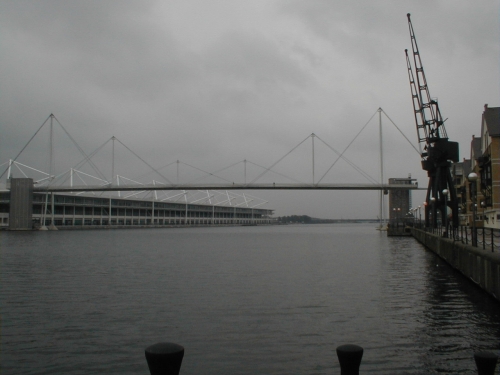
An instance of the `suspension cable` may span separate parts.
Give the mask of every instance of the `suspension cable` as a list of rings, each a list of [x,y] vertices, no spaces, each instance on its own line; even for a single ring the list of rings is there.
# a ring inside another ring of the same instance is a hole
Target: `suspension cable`
[[[265,174],[269,171],[276,165],[280,162],[287,156],[296,149],[308,139],[311,137],[310,135],[307,137],[302,141],[286,154],[281,158],[264,171],[250,182],[250,184],[254,183],[255,182],[259,179]]]
[[[26,144],[17,155],[13,160],[14,161],[18,160],[17,159],[30,143],[35,137],[38,133],[51,117],[52,115],[52,114],[48,116],[48,117],[42,124],[35,133],[29,140]],[[9,168],[7,168],[0,176],[0,178],[7,172]]]
[[[353,139],[346,147],[334,162],[330,167],[320,179],[318,182],[319,183],[329,172],[337,162],[344,154],[357,138],[363,131],[367,126],[373,118],[378,112],[378,109],[377,109],[367,122],[362,128],[356,135]]]
[[[402,135],[412,147],[420,156],[421,154],[420,152],[413,144],[405,135],[401,130],[393,121],[386,113],[382,108],[382,112],[396,128]]]
[[[304,182],[293,178],[283,174],[270,169],[269,171],[278,175],[286,178],[293,181],[298,183],[303,184]],[[260,168],[266,169],[266,168],[262,166],[252,162],[248,160],[247,161],[247,162]]]
[[[212,173],[206,171],[191,165],[183,162],[180,162],[183,164],[197,170],[207,174],[207,175],[216,177],[229,183],[233,181],[231,181],[224,178],[216,175]],[[188,184],[199,180],[205,178],[209,176],[204,176],[202,177],[197,179],[188,183]],[[236,163],[237,164],[240,162]],[[228,166],[227,168],[229,168]]]
[[[87,156],[89,160],[99,152],[112,138],[110,138],[100,146]],[[82,160],[73,167],[75,170],[80,168],[84,166],[88,161],[88,160],[84,158],[83,160]],[[67,177],[61,182],[63,185],[67,181],[69,177]],[[108,180],[106,179],[105,179],[106,181]]]
[[[344,156],[340,154],[322,139],[318,136],[316,136],[319,140],[339,156],[335,161],[334,163],[329,169],[321,178],[318,182],[319,183],[326,175],[337,162],[341,157],[344,161],[345,161],[354,169],[360,173],[364,177],[369,181],[373,183],[378,184],[378,182],[367,173],[365,172],[359,167],[347,158]]]
[[[90,159],[79,145],[73,138],[69,133],[54,115],[50,115],[54,118],[66,134],[75,146],[89,163],[94,171],[95,172],[104,180],[106,180],[106,178],[104,175]]]
[[[198,170],[207,174],[204,176],[199,177],[187,183],[194,183],[204,179],[210,176],[216,177],[221,179],[227,182],[232,182],[228,180],[221,177],[215,174],[235,166],[243,162],[244,161],[239,161],[230,165],[220,169],[212,172],[208,172],[195,167],[183,162],[181,162],[181,163]]]
[[[129,151],[140,160],[144,163],[150,168],[154,171],[160,176],[164,178],[166,181],[172,185],[174,185],[171,181],[161,174],[158,170],[153,167],[138,155],[134,152],[128,147],[115,137],[116,140],[121,144]]]

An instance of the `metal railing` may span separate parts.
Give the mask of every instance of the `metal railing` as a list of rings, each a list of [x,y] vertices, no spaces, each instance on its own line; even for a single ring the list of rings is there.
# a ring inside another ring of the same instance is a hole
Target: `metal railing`
[[[491,252],[500,251],[500,229],[481,227],[473,227],[466,225],[461,225],[457,228],[453,228],[450,226],[439,225],[435,228],[425,226],[423,221],[416,220],[412,222],[406,221],[404,224],[408,226],[414,227],[439,236],[452,239],[455,241],[459,241],[464,244],[481,248],[484,250],[491,250]]]

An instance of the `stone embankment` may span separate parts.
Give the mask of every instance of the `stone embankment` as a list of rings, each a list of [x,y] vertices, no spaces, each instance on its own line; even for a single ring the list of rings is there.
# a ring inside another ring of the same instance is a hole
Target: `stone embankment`
[[[485,291],[492,296],[498,301],[500,301],[500,252],[494,252],[469,245],[464,244],[460,241],[456,241],[433,234],[417,228],[412,228],[412,235],[416,239],[428,249],[435,253]]]

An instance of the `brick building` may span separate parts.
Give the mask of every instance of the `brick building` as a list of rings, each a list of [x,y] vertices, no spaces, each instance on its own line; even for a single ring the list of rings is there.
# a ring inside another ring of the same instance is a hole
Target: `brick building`
[[[459,199],[460,220],[461,224],[472,225],[472,214],[474,210],[471,182],[467,178],[470,173],[474,172],[479,176],[476,182],[476,189],[477,193],[475,203],[476,207],[476,226],[482,226],[490,228],[500,228],[500,107],[489,108],[486,103],[481,120],[481,137],[472,137],[470,152],[470,159],[465,159],[460,163],[455,163],[452,168],[452,172]]]
[[[483,217],[485,227],[500,228],[500,107],[490,108],[486,104],[482,115],[481,130],[480,157],[475,160],[476,164],[474,169],[480,178],[478,189],[482,194],[482,199],[478,204],[479,210]]]

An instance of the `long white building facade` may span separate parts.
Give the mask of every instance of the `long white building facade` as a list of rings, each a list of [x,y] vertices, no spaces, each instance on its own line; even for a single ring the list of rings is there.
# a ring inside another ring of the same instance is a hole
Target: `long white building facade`
[[[0,192],[0,226],[5,229],[18,230],[26,230],[37,229],[42,227],[63,229],[92,228],[122,228],[144,226],[151,226],[160,227],[164,226],[231,225],[264,225],[273,223],[273,210],[258,208],[208,204],[197,204],[185,202],[161,202],[153,200],[121,198],[96,197],[89,194],[84,195],[33,192],[33,180],[27,178],[11,180],[10,188]]]

